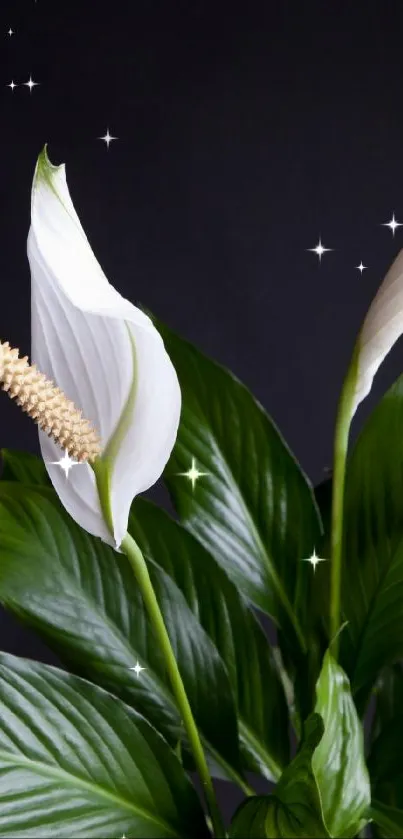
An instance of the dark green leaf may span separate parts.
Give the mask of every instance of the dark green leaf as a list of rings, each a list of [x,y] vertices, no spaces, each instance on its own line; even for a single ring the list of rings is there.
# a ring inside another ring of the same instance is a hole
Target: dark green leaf
[[[61,507],[52,488],[29,487],[9,482],[0,482],[0,600],[24,621],[37,630],[70,668],[110,690],[142,713],[175,746],[184,735],[159,648],[153,636],[138,588],[126,557],[80,529]],[[178,662],[179,667],[196,720],[214,760],[239,781],[241,769],[235,708],[230,682],[223,663],[215,647],[191,612],[181,592],[164,571],[149,560],[149,570]],[[138,660],[146,669],[139,678],[131,669]]]
[[[347,676],[328,651],[324,657],[322,669],[317,685],[317,700],[315,710],[322,718],[325,726],[324,735],[315,752],[312,763],[321,796],[324,818],[328,831],[332,836],[351,837],[357,834],[365,822],[364,814],[370,803],[370,783],[364,756],[364,741],[362,727],[353,701]]]
[[[403,667],[401,661],[383,669],[377,681],[373,691],[376,701],[374,719],[371,731],[372,741],[380,733],[384,726],[388,723],[403,710]]]
[[[373,787],[377,790],[379,785],[399,780],[403,781],[402,747],[403,743],[403,706],[401,712],[385,724],[372,745],[368,765],[369,770]]]
[[[348,622],[348,627],[342,638],[342,662],[350,678],[354,692],[371,686],[380,670],[403,655],[403,506],[403,377],[400,377],[370,416],[356,443],[347,468],[345,510],[345,534],[342,601],[344,615]]]
[[[2,462],[1,479],[9,481],[17,481],[21,483],[50,486],[51,484],[44,463],[42,459],[32,454],[15,450],[1,449],[0,451]]]
[[[403,811],[393,807],[389,807],[375,800],[370,808],[369,815],[380,829],[377,834],[384,839],[403,839]]]
[[[139,715],[115,697],[92,685],[55,668],[0,654],[0,836],[25,839],[53,837],[83,839],[126,836],[153,839],[209,836],[202,810],[194,790],[178,761],[160,735]]]
[[[312,768],[312,760],[314,752],[324,732],[323,722],[318,714],[314,714],[306,721],[304,738],[296,756],[284,772],[272,795],[252,798],[243,803],[236,813],[230,829],[230,838],[235,839],[259,839],[267,837],[274,839],[297,839],[297,837],[329,837],[323,819],[319,792]]]
[[[236,698],[244,767],[264,775],[271,780],[277,780],[289,758],[288,715],[284,694],[268,643],[254,615],[231,581],[203,547],[182,527],[156,506],[138,498],[133,505],[129,523],[129,531],[141,548],[146,557],[155,561],[175,582],[182,592],[190,609],[214,643],[226,666]]]
[[[274,424],[248,390],[229,372],[203,355],[194,347],[157,323],[179,377],[183,403],[178,439],[165,473],[166,482],[181,519],[224,569],[243,595],[274,618],[286,632],[292,645],[302,651],[308,649],[303,627],[307,609],[307,597],[312,571],[301,559],[311,555],[320,533],[319,517],[310,485]],[[191,480],[177,474],[189,470],[194,457],[197,469],[207,474],[199,479],[193,490]]]
[[[368,768],[370,773],[373,795],[384,804],[403,809],[403,768],[401,758],[401,745],[403,741],[403,672],[401,663],[397,663],[383,670],[375,687],[376,705],[374,719],[371,732],[371,747],[368,762]]]

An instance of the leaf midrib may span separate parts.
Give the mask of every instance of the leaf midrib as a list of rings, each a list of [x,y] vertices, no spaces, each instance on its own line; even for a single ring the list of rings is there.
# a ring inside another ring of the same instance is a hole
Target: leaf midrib
[[[100,797],[132,812],[136,815],[164,828],[174,837],[179,837],[182,835],[173,830],[172,826],[163,820],[157,818],[152,814],[122,797],[106,789],[58,767],[52,767],[40,762],[21,755],[16,756],[0,749],[0,758],[3,762],[16,767],[22,767],[34,771],[43,776],[63,780],[66,785],[75,785],[90,792],[97,797]]]
[[[122,646],[122,648],[130,653],[130,659],[133,651],[131,644],[117,624],[113,622],[112,618],[102,611],[102,607],[94,598],[92,593],[85,589],[85,599],[90,605],[95,615],[99,617],[100,621],[108,626],[113,636],[115,636]],[[246,789],[244,780],[235,768],[230,765],[223,755],[219,752],[215,748],[201,731],[202,742],[217,762],[221,765],[224,770],[241,788]],[[167,701],[170,706],[178,715],[179,721],[179,713],[174,698],[168,689],[155,672],[154,670],[148,670],[161,694]],[[50,487],[43,487],[39,487],[41,493],[45,489],[45,494],[55,509],[58,515],[60,514],[56,500],[53,496],[54,490]],[[75,584],[75,577],[67,572],[65,567],[61,564],[61,569],[69,581],[72,579]],[[125,699],[123,701],[131,707],[138,713],[141,713]],[[46,551],[46,555],[50,557],[50,561],[53,562],[53,555]],[[113,692],[114,688],[110,687],[110,681],[107,690]],[[88,661],[84,658],[83,663],[88,666]],[[152,562],[159,568],[158,563],[151,559]],[[34,486],[30,488],[35,491],[38,487]],[[62,515],[63,526],[66,526]],[[99,684],[94,680],[93,684]],[[70,656],[69,661],[73,663]],[[116,684],[115,679],[112,685]],[[174,580],[171,581],[176,585]]]
[[[306,653],[306,645],[304,636],[297,617],[294,613],[292,606],[280,580],[271,558],[264,544],[253,519],[252,514],[242,495],[241,489],[235,479],[232,471],[225,456],[216,439],[210,422],[200,406],[200,412],[204,420],[208,430],[210,442],[212,448],[218,456],[224,467],[224,475],[227,479],[228,486],[234,486],[236,490],[236,495],[240,508],[244,510],[245,516],[249,525],[256,548],[264,558],[266,571],[270,576],[280,600],[293,626],[302,651]]]

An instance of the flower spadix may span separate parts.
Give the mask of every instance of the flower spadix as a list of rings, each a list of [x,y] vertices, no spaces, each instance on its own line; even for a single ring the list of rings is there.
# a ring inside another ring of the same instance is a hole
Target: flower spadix
[[[93,253],[73,205],[67,185],[64,165],[55,166],[50,163],[45,148],[38,159],[32,188],[31,223],[28,239],[28,255],[31,272],[32,357],[37,366],[75,405],[100,436],[100,453],[92,467],[87,461],[71,471],[67,481],[61,469],[50,462],[60,460],[62,452],[56,442],[43,430],[39,431],[40,448],[48,473],[61,502],[79,525],[118,549],[126,533],[129,511],[133,498],[151,486],[160,477],[175,442],[180,417],[181,397],[177,377],[160,335],[146,315],[118,293],[108,281]]]
[[[80,462],[93,462],[100,454],[100,442],[96,432],[70,399],[66,397],[60,389],[33,365],[29,365],[27,356],[20,358],[18,349],[10,347],[9,342],[0,342],[0,386],[39,426],[48,435],[73,458]]]

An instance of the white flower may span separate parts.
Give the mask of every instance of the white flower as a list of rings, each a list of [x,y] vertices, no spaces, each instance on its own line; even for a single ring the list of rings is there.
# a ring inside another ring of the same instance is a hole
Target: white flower
[[[403,250],[401,250],[393,263],[379,289],[368,311],[357,339],[352,365],[356,366],[355,377],[354,395],[351,418],[354,414],[359,404],[370,392],[375,374],[386,356],[403,332]]]
[[[176,373],[166,351],[161,337],[147,316],[117,292],[108,281],[93,253],[73,205],[66,182],[64,165],[55,166],[50,163],[45,148],[38,159],[32,189],[31,226],[28,238],[28,255],[31,271],[32,307],[32,358],[42,372],[56,383],[92,423],[100,437],[102,454],[95,463],[96,473],[89,463],[83,463],[71,471],[68,481],[59,466],[48,463],[60,459],[61,450],[45,432],[39,431],[41,451],[52,483],[63,505],[80,526],[118,549],[126,533],[129,511],[133,498],[154,484],[161,474],[175,442],[180,417],[181,397]]]

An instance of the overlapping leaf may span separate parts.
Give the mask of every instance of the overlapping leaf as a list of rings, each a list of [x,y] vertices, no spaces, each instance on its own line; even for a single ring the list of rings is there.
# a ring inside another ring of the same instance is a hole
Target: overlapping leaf
[[[368,420],[356,443],[348,465],[346,483],[344,554],[342,601],[344,616],[349,622],[341,639],[343,664],[350,677],[354,693],[371,685],[380,670],[403,655],[403,526],[403,377],[400,377],[383,398]]]
[[[373,795],[380,807],[392,807],[397,813],[399,809],[403,813],[403,769],[401,757],[401,751],[403,740],[403,672],[401,663],[397,663],[383,671],[376,685],[376,709],[373,726],[373,739],[368,760],[368,767],[370,772]],[[382,818],[377,824],[377,834],[384,837],[388,835]]]
[[[155,561],[175,582],[182,592],[190,609],[214,643],[226,665],[237,703],[240,735],[245,767],[263,774],[271,780],[277,780],[288,760],[289,752],[288,729],[288,716],[284,694],[268,643],[254,615],[227,576],[202,546],[182,527],[171,519],[166,513],[149,502],[137,498],[133,506],[129,522],[129,531],[140,546],[145,556]]]
[[[126,558],[79,528],[62,509],[51,488],[23,486],[15,482],[0,482],[0,601],[39,632],[70,668],[114,692],[146,716],[173,744],[184,736],[161,654],[146,616],[141,596]],[[164,571],[149,560],[149,568],[196,720],[215,761],[239,781],[241,769],[235,708],[230,682],[224,665],[215,647],[190,610],[181,592]],[[137,660],[146,668],[139,678],[132,669]]]
[[[208,839],[209,834],[197,796],[178,760],[161,737],[143,718],[122,702],[99,688],[55,668],[0,654],[0,836],[11,839],[49,839],[53,837],[83,839],[126,836],[153,839],[168,839],[194,837]]]
[[[270,615],[283,627],[294,646],[306,651],[304,626],[310,567],[300,559],[311,555],[320,533],[319,517],[310,485],[272,421],[244,386],[229,372],[204,356],[191,345],[157,323],[176,369],[181,384],[183,404],[178,439],[165,473],[165,479],[181,519],[224,569],[244,596]],[[191,481],[180,475],[191,467],[194,458],[194,466],[206,474],[193,490]]]
[[[243,803],[237,812],[231,825],[230,834],[231,839],[261,839],[265,837],[272,839],[297,839],[297,837],[311,837],[315,839],[329,836],[323,820],[320,797],[312,766],[313,754],[320,741],[324,731],[323,721],[318,714],[314,714],[308,720],[305,726],[304,738],[296,756],[284,772],[272,795],[255,797]]]
[[[45,486],[52,486],[49,477],[42,459],[30,453],[16,450],[1,449],[1,480],[7,480],[17,481],[21,483]]]
[[[375,800],[370,809],[369,814],[376,826],[376,835],[382,837],[382,839],[403,839],[403,810],[393,807],[387,806]]]
[[[325,824],[331,836],[354,837],[365,823],[365,815],[370,803],[370,785],[368,771],[365,763],[363,730],[352,698],[348,679],[342,669],[335,661],[328,651],[324,658],[322,669],[317,685],[317,701],[314,711],[322,717],[324,724],[324,734],[313,756],[312,765],[320,792]]]

